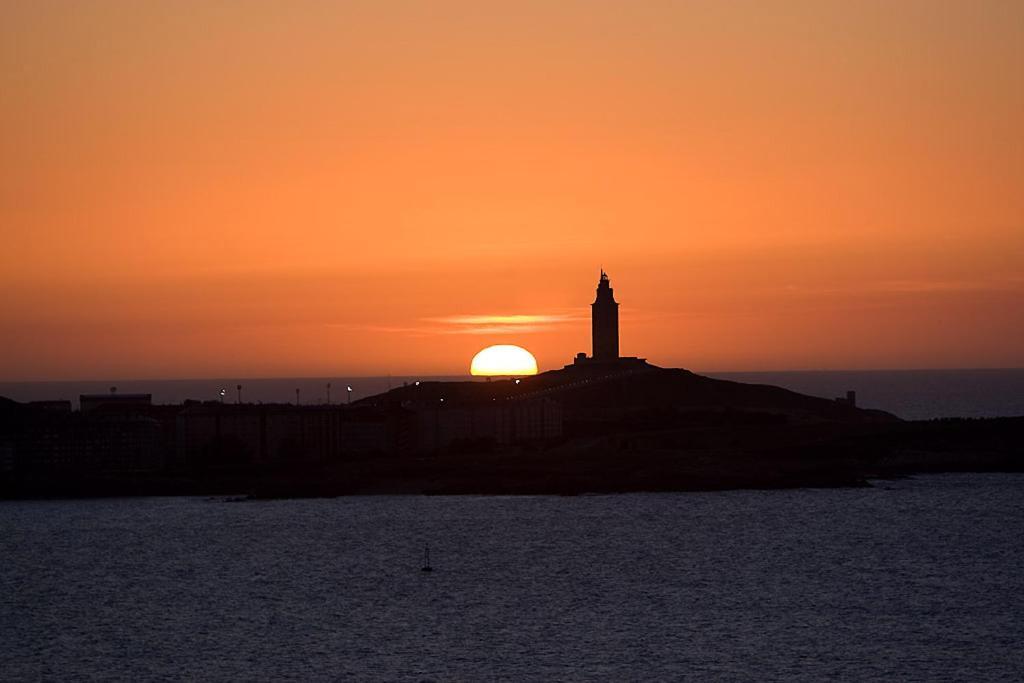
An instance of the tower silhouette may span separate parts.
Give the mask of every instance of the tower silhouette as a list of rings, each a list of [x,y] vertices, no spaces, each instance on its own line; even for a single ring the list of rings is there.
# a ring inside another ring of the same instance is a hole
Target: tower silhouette
[[[619,304],[614,300],[613,293],[608,276],[602,269],[594,303],[592,305],[592,352],[594,361],[614,361],[619,359],[618,310]]]

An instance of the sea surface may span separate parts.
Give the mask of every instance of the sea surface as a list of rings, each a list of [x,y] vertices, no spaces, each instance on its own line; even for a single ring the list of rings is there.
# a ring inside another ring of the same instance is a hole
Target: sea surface
[[[858,406],[885,410],[905,419],[929,419],[949,417],[995,417],[1024,416],[1024,369],[991,369],[963,370],[804,371],[774,372],[707,373],[711,376],[734,381],[776,385],[801,393],[828,398],[844,396],[848,390],[856,390]]]
[[[380,497],[242,502],[197,498],[0,502],[0,680],[104,680],[563,680],[1012,681],[1024,679],[1024,536],[1024,474],[924,475],[863,489],[766,491],[562,497]],[[420,571],[427,542],[434,572]]]
[[[847,390],[856,390],[859,406],[889,411],[905,419],[929,419],[947,417],[991,417],[1024,415],[1024,369],[995,369],[988,370],[823,371],[705,373],[710,376],[737,381],[776,385],[796,391],[829,399],[845,395]],[[19,401],[65,399],[77,406],[79,395],[85,393],[107,393],[112,386],[122,393],[151,393],[155,403],[179,403],[187,399],[218,400],[223,389],[225,402],[238,400],[238,385],[242,385],[241,400],[249,402],[295,402],[298,388],[298,400],[302,403],[348,402],[350,386],[352,401],[420,380],[480,380],[466,376],[428,377],[397,376],[387,377],[239,379],[96,381],[62,382],[0,382],[0,395]],[[331,385],[329,398],[327,384]]]

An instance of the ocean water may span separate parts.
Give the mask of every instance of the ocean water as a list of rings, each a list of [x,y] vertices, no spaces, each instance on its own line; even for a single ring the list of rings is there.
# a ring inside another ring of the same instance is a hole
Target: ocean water
[[[1024,549],[1019,528],[1024,515],[1024,475],[932,475],[859,489],[557,497],[370,497],[235,503],[197,498],[0,502],[0,678],[6,681],[98,679],[301,680],[787,680],[1021,680],[1024,676]],[[420,572],[423,544],[429,542],[434,572]]]
[[[806,394],[828,398],[845,396],[847,390],[856,390],[858,403],[862,407],[883,409],[905,419],[930,419],[948,417],[993,417],[1024,416],[1024,369],[982,369],[974,370],[832,371],[813,371],[726,373],[713,373],[709,376],[736,381],[775,385]]]
[[[737,381],[776,385],[806,394],[828,398],[845,395],[847,390],[857,390],[859,405],[888,411],[906,419],[928,419],[946,417],[1024,416],[1024,369],[998,369],[991,370],[829,371],[706,373],[710,376]],[[328,401],[327,384],[331,384],[330,400],[334,403],[348,401],[347,387],[352,386],[352,401],[419,380],[469,380],[469,376],[426,377],[396,376],[388,377],[241,379],[95,381],[83,382],[0,382],[0,395],[20,401],[59,399],[71,400],[77,408],[78,395],[85,393],[105,393],[114,385],[120,393],[151,393],[155,403],[179,403],[187,399],[216,400],[222,388],[226,391],[225,401],[237,400],[237,385],[242,384],[242,400],[254,402],[295,402],[297,388],[301,403],[322,403]]]

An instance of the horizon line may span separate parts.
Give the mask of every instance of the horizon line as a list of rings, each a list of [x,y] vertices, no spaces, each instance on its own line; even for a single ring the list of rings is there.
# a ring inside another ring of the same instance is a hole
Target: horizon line
[[[429,379],[459,377],[475,378],[469,372],[438,374],[361,374],[249,376],[165,377],[76,378],[64,379],[0,379],[0,384],[102,383],[117,382],[165,382],[240,381],[279,381],[288,380],[311,381],[330,381],[340,379]],[[724,374],[827,373],[922,372],[1015,371],[1024,371],[1024,366],[897,367],[857,368],[798,368],[776,369],[719,369],[709,370],[664,366],[655,366],[665,369],[684,369],[697,374],[709,375]],[[558,367],[539,371],[537,375],[563,369]]]

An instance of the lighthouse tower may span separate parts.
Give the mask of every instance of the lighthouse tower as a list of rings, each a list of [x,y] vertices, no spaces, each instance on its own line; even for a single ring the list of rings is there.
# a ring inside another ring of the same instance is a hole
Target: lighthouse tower
[[[619,304],[614,300],[613,293],[607,273],[601,270],[599,283],[596,292],[596,298],[592,306],[592,348],[593,360],[597,362],[611,362],[619,360],[618,310]]]

